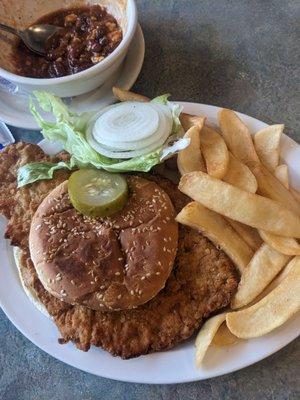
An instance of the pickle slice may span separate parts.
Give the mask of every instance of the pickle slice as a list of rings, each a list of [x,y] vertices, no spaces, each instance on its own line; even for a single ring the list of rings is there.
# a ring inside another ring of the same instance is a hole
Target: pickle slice
[[[82,169],[75,172],[73,172],[68,181],[68,191],[71,202],[75,209],[83,214],[92,217],[104,217],[109,216],[123,209],[127,201],[128,195],[128,189],[126,180],[122,175],[95,169]]]

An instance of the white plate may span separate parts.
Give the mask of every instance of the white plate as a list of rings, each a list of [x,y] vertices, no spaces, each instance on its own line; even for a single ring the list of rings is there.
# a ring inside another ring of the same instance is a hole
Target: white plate
[[[158,384],[186,382],[205,379],[229,373],[245,367],[263,359],[287,345],[300,334],[300,318],[299,314],[275,331],[263,337],[241,342],[237,344],[223,348],[211,347],[208,353],[203,367],[197,371],[194,365],[194,349],[193,340],[188,341],[169,351],[156,353],[125,361],[114,357],[98,348],[92,347],[90,351],[86,353],[79,351],[70,342],[66,345],[59,345],[57,341],[59,334],[54,324],[36,309],[27,298],[21,287],[12,256],[12,250],[8,243],[2,238],[5,226],[5,220],[0,218],[0,257],[1,261],[0,272],[0,305],[13,324],[30,340],[47,353],[68,364],[96,375],[123,381]],[[297,165],[300,157],[300,146],[286,136],[283,139],[281,156],[290,167],[291,177],[295,187],[299,188],[300,169]],[[207,116],[210,123],[215,124],[217,115],[218,107],[192,103],[183,103],[186,112]],[[267,125],[253,118],[239,114],[253,133]],[[50,150],[45,141],[42,148]]]
[[[128,90],[133,86],[140,72],[143,63],[145,51],[145,46],[143,34],[140,25],[138,25],[135,35],[130,46],[124,62],[114,75],[105,84],[91,92],[68,99],[68,103],[74,111],[82,111],[94,109],[99,109],[116,101],[111,90],[112,86],[116,85]],[[38,130],[39,128],[29,111],[28,104],[28,96],[26,95],[8,93],[0,90],[0,120],[10,125],[21,128],[27,129]]]

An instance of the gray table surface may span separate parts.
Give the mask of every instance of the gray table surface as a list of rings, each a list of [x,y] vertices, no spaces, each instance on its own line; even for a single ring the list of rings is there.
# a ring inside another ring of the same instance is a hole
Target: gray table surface
[[[300,142],[299,121],[296,117],[299,105],[296,89],[296,81],[299,76],[299,31],[297,25],[300,14],[300,1],[292,0],[151,0],[138,0],[140,22],[144,31],[146,43],[146,55],[143,69],[134,89],[151,97],[166,92],[171,92],[173,99],[225,106],[245,113],[269,123],[285,123],[285,132]],[[300,339],[296,340],[279,352],[257,364],[235,373],[202,382],[164,386],[154,386],[124,383],[96,377],[67,366],[44,353],[21,335],[0,310],[0,399],[7,400],[60,399],[148,399],[176,400],[201,399],[300,399]],[[13,129],[16,139],[36,142],[40,138],[37,133]]]

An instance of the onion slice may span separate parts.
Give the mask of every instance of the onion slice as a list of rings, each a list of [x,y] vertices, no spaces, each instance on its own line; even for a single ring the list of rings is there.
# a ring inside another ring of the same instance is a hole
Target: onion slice
[[[92,147],[98,152],[108,157],[118,159],[127,159],[147,154],[159,148],[165,143],[171,132],[173,123],[172,114],[169,108],[165,105],[154,103],[125,102],[107,107],[98,114],[95,122],[87,129],[87,140]]]

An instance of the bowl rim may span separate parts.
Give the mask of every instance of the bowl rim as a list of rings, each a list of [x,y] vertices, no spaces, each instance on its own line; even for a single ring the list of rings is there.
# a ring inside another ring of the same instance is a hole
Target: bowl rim
[[[37,78],[25,77],[8,71],[0,66],[0,77],[1,77],[15,83],[25,84],[35,86],[46,86],[56,84],[61,84],[77,80],[81,78],[88,78],[96,75],[100,72],[102,72],[109,68],[128,47],[135,33],[137,26],[137,8],[135,0],[127,0],[126,11],[131,10],[131,15],[128,19],[128,28],[120,43],[113,52],[108,55],[105,59],[95,65],[75,74],[54,78]]]

